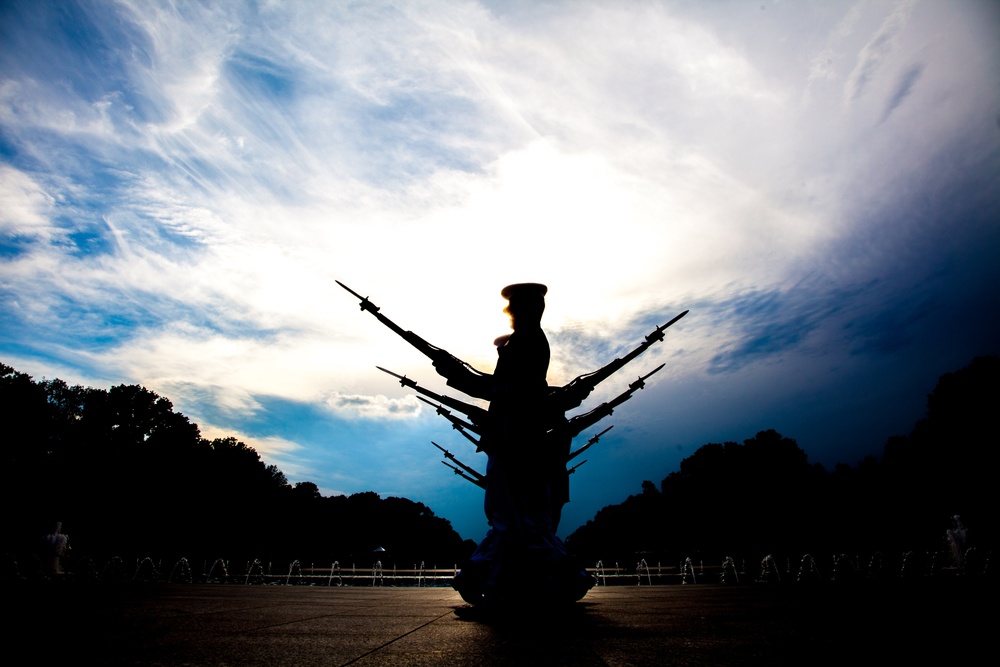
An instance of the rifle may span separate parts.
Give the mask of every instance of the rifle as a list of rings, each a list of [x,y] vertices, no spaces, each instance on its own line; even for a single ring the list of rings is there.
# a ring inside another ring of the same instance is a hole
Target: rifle
[[[581,454],[599,441],[600,437],[612,429],[614,425],[612,425],[595,435],[586,443],[576,451],[569,454],[567,458],[567,462],[571,461],[574,458]]]
[[[418,385],[416,381],[379,366],[375,367],[380,370],[397,378],[402,386],[411,388],[418,392],[454,409],[468,416],[475,426],[470,425],[471,430],[478,433],[487,425],[489,417],[488,411],[460,400],[436,393]]]
[[[645,387],[645,380],[663,368],[666,364],[662,364],[648,374],[641,376],[634,382],[629,385],[629,389],[610,401],[604,403],[588,412],[569,419],[567,423],[549,433],[559,432],[565,436],[575,437],[583,430],[612,414],[614,409],[629,399],[637,391]]]
[[[451,468],[459,475],[478,486],[485,489],[485,476],[469,466],[460,461],[450,452],[436,443],[432,441],[432,444],[444,453],[445,457],[454,462],[458,467],[442,460],[442,463]]]
[[[621,358],[617,358],[603,367],[591,373],[579,376],[564,386],[552,389],[549,396],[564,412],[579,406],[598,384],[606,379],[629,362],[637,357],[652,345],[665,339],[665,330],[685,316],[690,310],[685,310],[663,325],[657,327],[634,349]]]
[[[363,297],[338,280],[337,284],[356,297],[360,299],[360,309],[372,314],[383,324],[405,340],[436,364],[441,364],[443,368],[448,367],[462,368],[472,374],[474,380],[484,379],[490,377],[479,371],[466,362],[455,357],[445,350],[429,343],[411,331],[404,330],[379,312],[380,308],[371,302],[367,297]]]
[[[485,451],[480,441],[475,439],[468,431],[482,435],[473,425],[452,415],[450,411],[439,405],[418,396],[418,399],[434,407],[437,413],[445,418],[452,423],[453,428],[457,430],[465,437],[477,446],[477,451]]]
[[[440,462],[454,471],[454,474],[458,475],[463,478],[484,490],[486,489],[486,484],[485,480],[480,480],[470,476],[465,473],[460,469],[444,461]]]

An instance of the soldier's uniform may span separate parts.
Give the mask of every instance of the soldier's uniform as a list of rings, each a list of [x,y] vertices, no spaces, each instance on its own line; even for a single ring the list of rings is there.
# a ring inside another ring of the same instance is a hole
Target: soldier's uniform
[[[483,597],[502,602],[505,597],[513,597],[519,590],[561,601],[580,599],[592,583],[590,577],[572,561],[555,532],[563,503],[567,500],[566,448],[545,435],[547,431],[563,414],[551,415],[546,377],[550,354],[549,345],[540,325],[546,286],[530,283],[507,286],[501,294],[510,301],[513,333],[498,340],[498,360],[494,374],[475,386],[458,377],[449,377],[449,384],[469,393],[490,400],[490,425],[482,437],[482,445],[489,455],[486,479],[485,509],[491,529],[453,584],[468,602],[479,602]]]

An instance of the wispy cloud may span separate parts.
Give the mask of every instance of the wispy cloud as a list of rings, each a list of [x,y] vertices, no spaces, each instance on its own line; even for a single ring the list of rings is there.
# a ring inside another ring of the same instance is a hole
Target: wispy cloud
[[[31,176],[7,165],[0,165],[0,229],[9,244],[6,253],[17,253],[17,247],[20,243],[38,240],[49,241],[55,231],[50,222],[51,213],[54,203],[52,199]]]
[[[382,395],[373,396],[353,395],[346,395],[338,393],[334,393],[326,397],[325,404],[339,414],[349,417],[358,417],[368,419],[403,419],[419,415],[421,409],[419,400],[414,396],[407,396],[401,399],[390,399]]]
[[[855,66],[846,83],[845,90],[845,97],[848,102],[854,101],[864,95],[874,80],[880,73],[884,65],[897,46],[899,33],[903,30],[915,4],[915,0],[899,0],[884,20],[872,38],[859,53]]]
[[[241,432],[290,464],[324,477],[323,488],[350,489],[376,477],[398,489],[417,488],[423,453],[403,472],[393,457],[326,445],[342,435],[384,452],[426,444],[434,419],[373,365],[380,364],[448,393],[426,359],[380,325],[333,282],[337,278],[372,298],[396,322],[488,372],[496,361],[492,340],[507,329],[499,287],[522,279],[546,282],[551,294],[544,322],[553,345],[552,382],[563,382],[606,363],[685,307],[693,311],[642,364],[671,361],[658,383],[770,381],[786,362],[842,367],[915,355],[934,327],[920,312],[958,284],[979,284],[987,263],[964,260],[996,242],[982,216],[996,207],[995,122],[995,10],[928,3],[835,3],[821,10],[799,3],[748,5],[571,2],[537,3],[251,3],[66,2],[55,5],[8,1],[0,10],[0,351],[29,371],[147,384],[209,428]]]
[[[922,63],[915,63],[905,70],[899,78],[894,89],[890,95],[886,103],[881,122],[885,122],[894,111],[906,100],[921,77],[926,66]]]

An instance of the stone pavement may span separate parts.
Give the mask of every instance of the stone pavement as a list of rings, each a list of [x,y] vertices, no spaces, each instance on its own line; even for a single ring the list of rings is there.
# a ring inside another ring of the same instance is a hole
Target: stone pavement
[[[8,664],[189,665],[771,665],[901,662],[948,651],[957,661],[991,645],[996,613],[984,610],[996,600],[989,582],[953,579],[844,586],[752,585],[618,586],[594,588],[580,603],[560,611],[534,609],[529,598],[518,613],[488,617],[474,612],[449,588],[408,588],[200,585],[175,584],[117,587],[62,582],[6,583],[1,586]]]

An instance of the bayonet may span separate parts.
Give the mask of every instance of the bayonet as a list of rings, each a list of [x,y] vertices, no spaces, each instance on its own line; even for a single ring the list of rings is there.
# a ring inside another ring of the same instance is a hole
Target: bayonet
[[[481,435],[474,425],[453,415],[450,410],[448,410],[444,407],[420,396],[417,397],[417,398],[435,409],[436,413],[444,417],[453,424],[454,427],[467,429]]]
[[[471,424],[452,415],[450,411],[439,405],[418,396],[417,398],[422,401],[435,408],[436,412],[452,423],[453,428],[457,430],[477,447],[477,451],[486,451],[480,441],[468,433],[466,429],[470,430],[474,433],[481,435],[477,429]]]
[[[449,451],[432,441],[433,445],[443,452],[446,458],[454,462],[459,467],[477,480],[484,482],[485,476],[459,460]]]
[[[444,461],[440,462],[453,470],[455,474],[485,490],[486,486],[485,481],[474,478],[466,474],[458,468]]]

